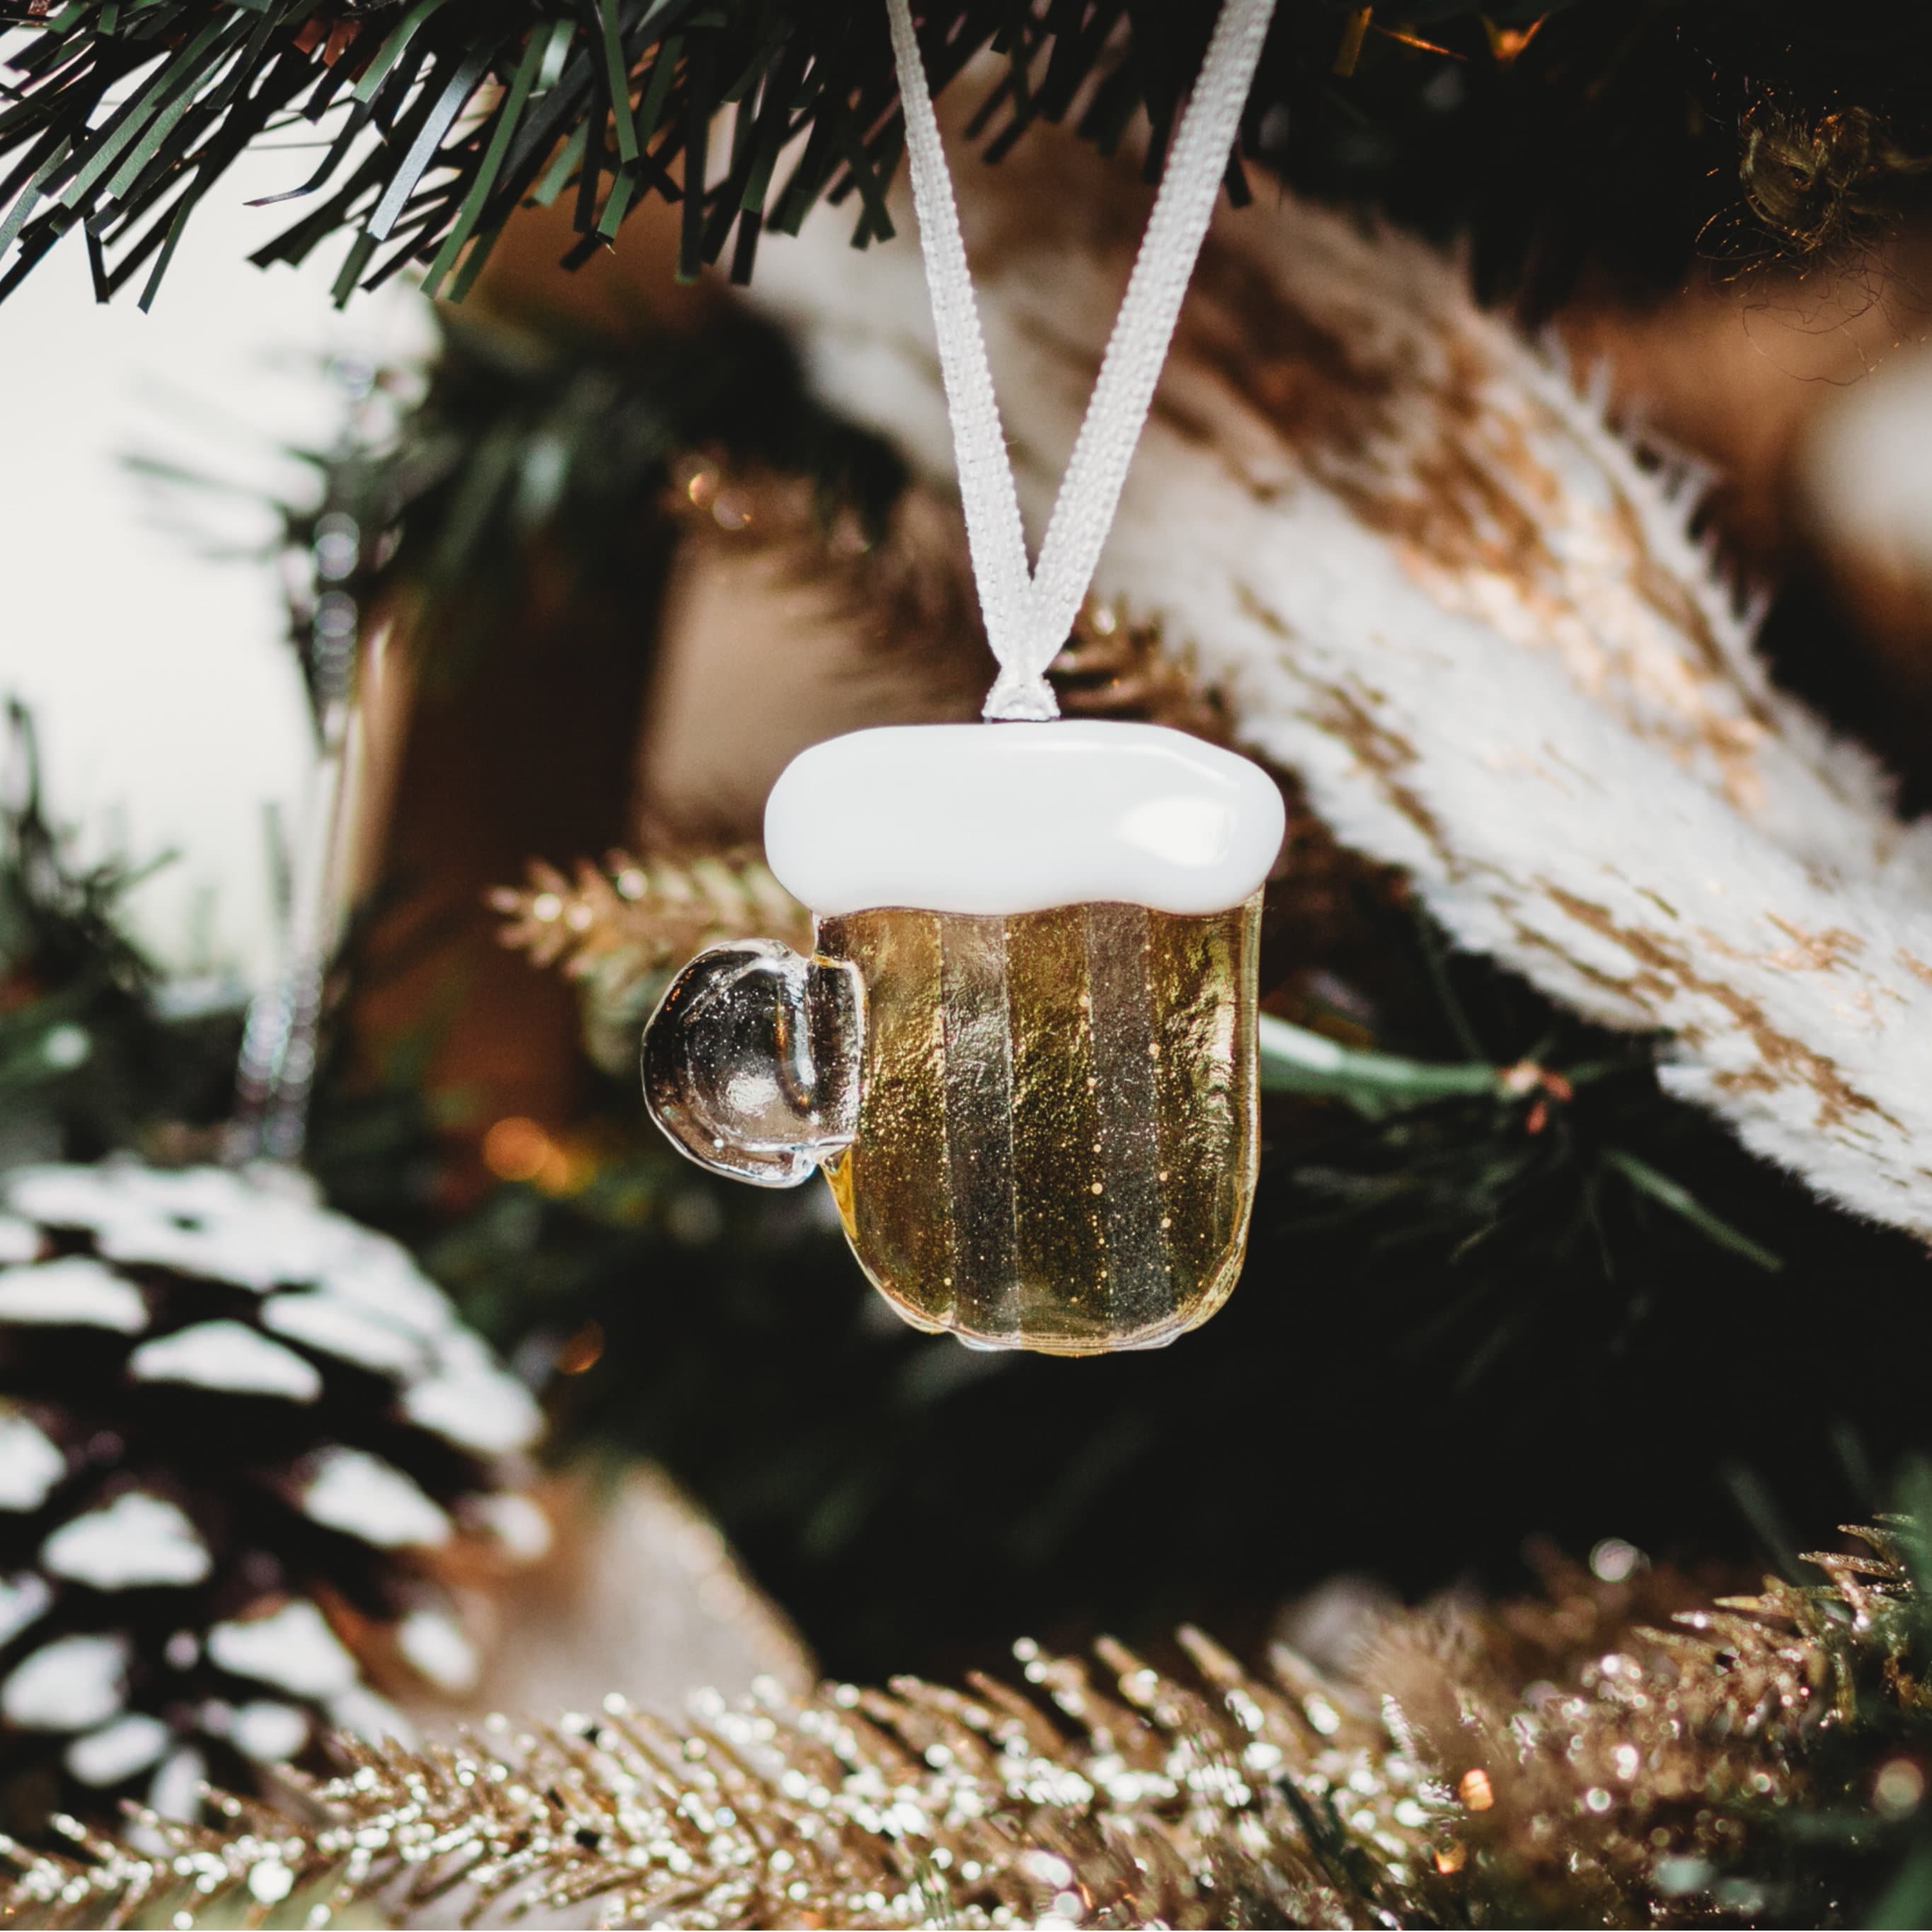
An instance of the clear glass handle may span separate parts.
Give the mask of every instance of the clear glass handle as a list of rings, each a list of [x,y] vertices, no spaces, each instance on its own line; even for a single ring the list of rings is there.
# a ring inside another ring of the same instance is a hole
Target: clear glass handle
[[[640,1057],[644,1094],[650,1114],[669,1138],[698,1164],[735,1178],[773,1187],[797,1186],[849,1148],[857,1131],[866,1005],[860,971],[847,961],[803,957],[776,941],[752,940],[706,948],[679,973],[645,1029]]]

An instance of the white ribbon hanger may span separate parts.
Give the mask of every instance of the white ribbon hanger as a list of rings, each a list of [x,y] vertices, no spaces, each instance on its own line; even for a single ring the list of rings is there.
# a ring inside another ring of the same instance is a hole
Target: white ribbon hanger
[[[971,556],[989,643],[1000,670],[982,712],[988,720],[1042,720],[1058,715],[1046,672],[1071,631],[1112,523],[1219,192],[1275,0],[1225,0],[1198,78],[1174,134],[1151,215],[1035,568],[1030,568],[1012,472],[990,374],[953,194],[907,0],[886,0],[907,131],[908,154]]]

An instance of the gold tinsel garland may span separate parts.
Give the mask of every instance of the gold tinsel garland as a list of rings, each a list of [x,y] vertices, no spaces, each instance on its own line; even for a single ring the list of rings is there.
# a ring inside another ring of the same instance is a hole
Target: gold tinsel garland
[[[586,1046],[593,1060],[609,1071],[626,1066],[635,1053],[637,1036],[667,975],[703,946],[758,934],[809,946],[811,916],[780,885],[754,850],[718,854],[645,859],[614,851],[600,865],[580,859],[573,879],[542,860],[531,861],[525,885],[494,889],[488,902],[505,919],[498,935],[504,946],[525,952],[538,966],[557,965],[580,986]]]
[[[908,1678],[880,1690],[836,1684],[800,1700],[768,1685],[742,1706],[700,1701],[681,1728],[609,1697],[600,1712],[520,1733],[495,1720],[484,1736],[419,1751],[344,1743],[344,1772],[265,1802],[218,1797],[212,1824],[192,1827],[142,1814],[126,1840],[68,1826],[70,1850],[4,1847],[18,1875],[0,1899],[0,1924],[68,1926],[156,1923],[338,1924],[372,1910],[433,1924],[592,1910],[599,1923],[682,1927],[1150,1926],[1744,1924],[1806,1907],[1770,1889],[1779,1820],[1847,1798],[1868,1818],[1898,1826],[1924,1796],[1924,1774],[1892,1740],[1919,1696],[1904,1659],[1921,1612],[1899,1535],[1865,1530],[1870,1555],[1814,1556],[1828,1582],[1710,1601],[1622,1544],[1600,1546],[1592,1570],[1549,1563],[1540,1600],[1485,1610],[1450,1605],[1396,1614],[1365,1634],[1346,1672],[1325,1672],[1285,1648],[1258,1675],[1197,1632],[1180,1634],[1186,1664],[1163,1670],[1111,1642],[1097,1646],[1101,1670],[1019,1645],[1023,1689],[976,1677],[963,1692]],[[1865,1743],[1858,1789],[1836,1789],[1816,1770],[1826,1745]]]
[[[560,963],[572,977],[591,976],[615,960],[626,970],[645,973],[679,963],[686,954],[716,938],[755,931],[783,937],[796,933],[808,917],[754,854],[744,851],[646,860],[614,851],[599,866],[580,860],[573,880],[542,861],[532,862],[526,886],[493,890],[489,903],[505,917],[501,943],[526,952],[540,967]]]

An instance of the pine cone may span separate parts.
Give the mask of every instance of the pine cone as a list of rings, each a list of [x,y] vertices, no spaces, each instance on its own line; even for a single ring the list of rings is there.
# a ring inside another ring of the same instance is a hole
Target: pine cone
[[[250,1766],[299,1758],[324,1724],[374,1735],[409,1728],[377,1688],[466,1689],[478,1662],[450,1588],[542,1550],[548,1524],[512,1481],[541,1421],[535,1405],[398,1245],[316,1204],[305,1181],[286,1170],[154,1169],[122,1162],[19,1168],[0,1184],[0,1808],[29,1827],[52,1805],[90,1813],[142,1785],[158,1810],[191,1813],[202,1775],[247,1777]]]

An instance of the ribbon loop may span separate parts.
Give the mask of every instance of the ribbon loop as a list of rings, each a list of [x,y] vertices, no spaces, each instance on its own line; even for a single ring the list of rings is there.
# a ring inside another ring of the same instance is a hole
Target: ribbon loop
[[[1052,517],[1036,572],[1030,567],[1011,464],[993,386],[953,193],[907,0],[886,0],[907,131],[907,150],[972,560],[990,646],[1001,670],[982,712],[988,719],[1047,719],[1058,714],[1046,672],[1070,632],[1105,544],[1215,202],[1274,8],[1274,0],[1225,0],[1199,76],[1176,131],[1146,232]]]

